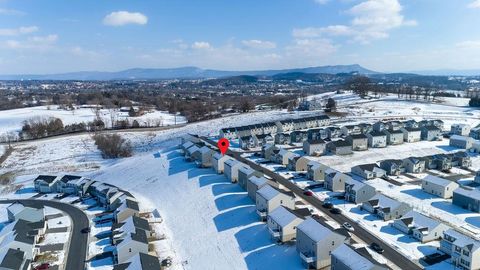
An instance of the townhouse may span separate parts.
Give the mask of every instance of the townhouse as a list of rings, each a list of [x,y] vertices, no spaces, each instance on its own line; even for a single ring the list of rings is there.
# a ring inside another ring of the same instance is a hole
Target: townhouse
[[[254,201],[256,201],[256,192],[264,186],[269,184],[268,183],[267,179],[263,176],[252,175],[252,176],[248,178],[247,185],[247,192],[249,197]]]
[[[376,215],[381,218],[385,221],[401,218],[401,217],[412,209],[409,205],[403,202],[400,202],[385,196],[381,194],[377,194],[369,200],[361,204],[363,209],[371,213]]]
[[[422,190],[427,193],[446,199],[449,199],[453,197],[453,193],[459,186],[456,182],[445,179],[436,176],[430,175],[428,175],[422,179]]]
[[[467,124],[453,124],[451,125],[450,134],[454,135],[465,136],[469,136],[470,130],[471,132],[471,127]]]
[[[440,250],[451,256],[450,260],[453,265],[458,268],[463,269],[471,270],[480,269],[480,242],[471,238],[470,237],[452,229],[447,229],[444,233],[442,238],[440,242]]]
[[[246,165],[240,162],[235,159],[229,159],[224,162],[224,174],[227,178],[229,180],[233,183],[239,182],[238,181],[238,172],[241,167],[246,166]]]
[[[7,206],[7,211],[8,221],[12,222],[16,220],[20,220],[21,219],[30,222],[39,222],[45,220],[45,210],[43,206],[32,205],[26,206],[20,202],[15,202]]]
[[[357,204],[359,204],[369,200],[374,196],[376,195],[376,191],[374,187],[365,182],[361,182],[353,179],[347,179],[345,183],[345,200]]]
[[[301,156],[296,155],[289,158],[289,163],[287,167],[289,170],[296,171],[307,171],[308,166],[307,166],[310,161],[307,157]]]
[[[289,144],[291,143],[290,134],[284,133],[276,133],[274,138],[274,142],[277,144]]]
[[[350,245],[342,244],[331,253],[331,270],[385,270],[389,269],[387,265],[382,264],[375,260],[371,253],[368,251],[366,247],[356,248]]]
[[[155,270],[162,269],[158,258],[154,256],[144,253],[139,252],[123,263],[117,264],[113,266],[113,270],[134,270],[132,269],[139,270]]]
[[[220,131],[220,138],[225,138],[231,140],[236,139],[237,137],[236,128],[222,128]]]
[[[296,239],[296,231],[297,227],[306,217],[311,215],[310,211],[305,208],[293,210],[284,206],[280,206],[268,214],[267,219],[267,226],[269,231],[272,238],[282,243],[289,242]]]
[[[256,196],[256,210],[261,219],[265,220],[268,214],[275,209],[280,206],[284,206],[291,209],[295,209],[295,196],[293,192],[279,189],[273,187],[269,185],[265,185],[257,191]]]
[[[405,127],[401,129],[400,129],[403,133],[403,137],[404,141],[410,143],[417,142],[421,140],[421,130],[420,128],[410,127]]]
[[[383,131],[373,131],[367,134],[368,140],[368,147],[375,148],[383,148],[387,146],[387,136],[385,132]]]
[[[238,170],[238,184],[245,190],[247,190],[247,183],[249,178],[253,176],[262,177],[263,175],[262,173],[253,169],[250,166],[246,165],[242,165]]]
[[[338,140],[336,141],[332,141],[327,144],[327,150],[332,153],[338,155],[348,155],[353,153],[352,144],[349,143],[343,140]]]
[[[290,133],[290,143],[302,143],[308,139],[307,135],[308,136],[306,131],[301,131],[297,130]]]
[[[422,126],[421,129],[421,139],[424,140],[428,141],[441,140],[442,136],[442,130],[437,127],[432,125],[433,126]]]
[[[403,165],[407,173],[421,173],[425,171],[425,160],[421,158],[413,157],[409,157],[404,159],[403,160]]]
[[[39,175],[34,181],[34,186],[35,190],[41,193],[49,193],[56,192],[56,186],[59,180],[57,176],[45,175]]]
[[[385,132],[387,136],[387,144],[390,145],[395,145],[402,144],[404,139],[403,131],[399,130],[387,130],[386,128]]]
[[[344,136],[354,135],[358,134],[362,134],[362,130],[360,126],[358,125],[348,125],[341,127],[341,131]]]
[[[480,213],[480,190],[468,187],[462,187],[455,189],[453,192],[453,197],[452,202],[453,204],[461,207],[470,211]]]
[[[307,177],[308,179],[316,181],[323,180],[325,179],[325,170],[329,168],[329,167],[325,165],[315,161],[309,161],[307,164]]]
[[[453,147],[464,149],[470,149],[473,147],[474,139],[470,137],[458,135],[452,135],[449,140],[449,145]]]
[[[223,155],[223,154],[216,152],[212,157],[212,166],[216,173],[220,174],[224,172],[224,167],[225,161],[232,159],[234,159],[233,158],[227,155]]]
[[[332,252],[341,245],[348,242],[349,238],[343,234],[338,230],[332,231],[321,224],[315,219],[311,217],[307,217],[304,221],[297,226],[296,244],[296,248],[302,260],[304,266],[309,269],[321,269],[329,267],[331,263],[331,259],[330,257]]]
[[[324,188],[335,192],[341,192],[345,191],[345,186],[346,182],[350,181],[352,178],[346,174],[337,171],[332,169],[327,169],[325,172]]]
[[[410,235],[422,243],[426,243],[431,241],[438,240],[442,238],[445,231],[449,229],[448,226],[438,221],[433,219],[413,210],[407,213],[402,217],[393,221],[392,226],[397,229],[406,234]]]
[[[309,139],[303,142],[303,150],[306,155],[315,156],[317,156],[324,155],[326,151],[326,144],[324,140],[320,139]]]
[[[355,151],[363,151],[368,149],[368,139],[367,135],[363,134],[351,134],[346,137],[346,142],[352,145],[352,150]]]
[[[367,180],[375,178],[379,178],[385,176],[386,172],[386,171],[380,168],[377,164],[373,163],[369,164],[364,164],[355,166],[351,168],[351,173],[358,176],[362,177],[362,178]]]
[[[380,168],[384,170],[385,171],[387,175],[396,176],[400,175],[401,173],[405,172],[405,168],[402,160],[388,159],[380,162]]]

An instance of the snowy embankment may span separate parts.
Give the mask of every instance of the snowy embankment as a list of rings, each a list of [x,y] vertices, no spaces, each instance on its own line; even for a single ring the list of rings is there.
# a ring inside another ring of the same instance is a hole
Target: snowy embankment
[[[165,233],[167,237],[160,252],[165,252],[164,246],[169,246],[174,249],[167,254],[173,257],[175,269],[247,269],[261,269],[268,265],[273,269],[303,269],[300,259],[297,254],[294,246],[284,245],[280,246],[273,243],[266,227],[265,223],[259,222],[255,210],[254,202],[250,200],[245,191],[236,184],[229,183],[223,175],[217,175],[210,169],[198,169],[191,163],[186,163],[181,155],[176,151],[163,151],[160,158],[155,158],[153,154],[143,154],[136,157],[123,160],[89,175],[91,178],[117,185],[130,191],[143,202],[140,205],[158,209],[163,217],[165,225]]]

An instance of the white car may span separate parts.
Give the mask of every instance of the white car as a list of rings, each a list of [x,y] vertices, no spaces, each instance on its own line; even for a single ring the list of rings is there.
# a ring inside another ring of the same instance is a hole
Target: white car
[[[350,223],[346,222],[341,225],[347,230],[351,232],[355,231],[354,230],[354,229]]]

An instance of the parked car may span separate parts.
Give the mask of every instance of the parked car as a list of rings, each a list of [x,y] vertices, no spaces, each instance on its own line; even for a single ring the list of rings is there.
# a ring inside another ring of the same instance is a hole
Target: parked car
[[[341,210],[338,208],[333,208],[329,210],[331,211],[330,212],[333,214],[341,214]]]
[[[384,250],[378,243],[374,242],[371,245],[370,243],[370,248],[376,252],[380,254],[383,254],[384,252]]]
[[[333,204],[330,202],[324,202],[322,205],[323,207],[329,209],[333,208]]]
[[[91,231],[90,227],[85,227],[87,228],[83,228],[81,231],[81,233],[90,233]]]
[[[49,269],[50,265],[49,263],[43,263],[35,267],[35,270],[44,270]]]
[[[310,196],[309,197],[314,195],[314,194],[311,190],[307,190],[302,193],[306,196]]]
[[[354,229],[350,223],[346,222],[341,225],[347,230],[351,232],[355,231],[354,230]]]
[[[324,187],[324,184],[320,183],[321,184],[313,184],[308,186],[309,189],[313,189],[320,188]]]

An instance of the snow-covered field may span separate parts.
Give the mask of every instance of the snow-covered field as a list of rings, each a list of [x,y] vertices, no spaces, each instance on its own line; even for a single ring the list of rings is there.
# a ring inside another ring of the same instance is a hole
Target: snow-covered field
[[[301,263],[294,246],[285,245],[279,246],[272,242],[265,224],[260,222],[255,212],[254,204],[239,186],[228,182],[224,176],[215,174],[212,169],[198,169],[191,163],[185,163],[182,156],[176,151],[165,151],[159,159],[150,154],[142,154],[133,159],[126,159],[118,163],[93,173],[89,176],[95,179],[115,184],[130,191],[147,206],[155,206],[161,213],[169,230],[169,238],[160,241],[169,241],[179,256],[173,259],[177,269],[262,269],[269,264],[272,268],[295,269],[302,269]]]
[[[90,122],[95,119],[96,113],[94,109],[86,108],[78,108],[74,110],[64,110],[55,105],[50,106],[41,106],[17,109],[2,111],[0,115],[0,134],[11,131],[16,131],[20,130],[24,121],[32,118],[39,117],[43,118],[54,117],[61,119],[64,125],[67,125],[77,123],[85,123]],[[186,123],[185,117],[181,116],[175,116],[167,112],[157,111],[153,111],[137,117],[129,117],[127,112],[122,112],[118,110],[112,111],[105,109],[101,109],[98,113],[107,126],[111,126],[112,116],[114,120],[128,120],[130,121],[137,120],[141,126],[169,125]]]

